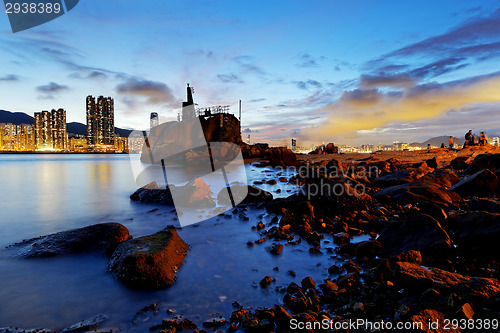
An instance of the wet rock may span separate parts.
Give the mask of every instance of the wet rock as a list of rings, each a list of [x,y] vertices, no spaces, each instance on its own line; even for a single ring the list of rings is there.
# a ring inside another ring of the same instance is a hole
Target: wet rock
[[[165,329],[172,329],[176,331],[191,330],[196,329],[198,328],[196,324],[190,320],[181,316],[176,316],[172,318],[167,318],[162,320],[162,324],[158,327],[154,327],[154,329],[160,328]]]
[[[354,244],[354,255],[357,257],[364,257],[369,259],[373,259],[380,251],[381,247],[381,244],[376,240],[368,240],[370,241],[365,241]]]
[[[268,249],[270,253],[274,255],[280,255],[284,247],[282,244],[277,243],[273,243],[271,247]]]
[[[395,281],[400,287],[404,287],[411,292],[418,293],[431,288],[446,294],[455,293],[461,296],[470,295],[486,298],[494,296],[500,292],[500,285],[496,279],[482,278],[465,276],[460,274],[446,271],[436,268],[426,268],[415,264],[409,263],[397,262],[395,265],[395,271],[394,275]]]
[[[193,181],[184,186],[176,187],[172,190],[174,196],[176,200],[176,205],[193,208],[206,208],[215,207],[216,205],[214,201],[211,196],[212,192],[208,184],[200,177],[198,177]]]
[[[352,272],[354,273],[348,273],[339,277],[336,282],[339,288],[351,289],[357,287],[360,280],[360,276],[358,273]]]
[[[316,285],[316,282],[309,276],[305,278],[301,281],[301,287],[305,289],[312,288],[314,289]]]
[[[159,188],[156,182],[152,182],[140,188],[130,195],[131,200],[143,203],[154,203],[164,205],[168,205],[173,206],[174,204],[172,196],[169,187],[165,188]]]
[[[450,231],[458,244],[458,248],[460,252],[466,255],[477,255],[491,257],[496,257],[500,251],[500,214],[484,212],[468,212],[455,215],[447,219],[445,223],[446,228]]]
[[[335,265],[333,265],[328,268],[329,275],[330,274],[339,274],[343,271],[342,270],[339,266]]]
[[[234,323],[244,322],[248,322],[250,318],[250,313],[246,310],[242,308],[235,311],[233,311],[230,318],[230,321]]]
[[[216,328],[221,326],[225,324],[226,320],[226,319],[221,316],[217,317],[211,318],[203,322],[203,326],[211,328]]]
[[[267,180],[266,183],[266,184],[271,185],[276,185],[277,183],[278,182],[274,179],[269,179],[271,180]]]
[[[329,278],[325,280],[323,284],[320,285],[320,287],[323,291],[324,293],[327,292],[337,292],[339,289],[339,287],[333,282]]]
[[[454,191],[462,196],[487,195],[492,195],[497,190],[498,184],[498,178],[494,173],[487,169],[478,172],[474,174],[459,182],[450,188],[451,191]]]
[[[306,221],[306,223],[310,224],[314,221],[315,217],[314,212],[314,208],[309,201],[302,201],[291,207],[285,211],[284,215],[280,221],[280,226],[289,225],[296,228],[300,225],[303,225]]]
[[[450,238],[446,232],[435,219],[424,214],[409,217],[401,223],[393,223],[381,231],[378,241],[382,244],[382,252],[387,256],[393,256],[411,250],[421,251],[424,257],[445,257],[454,253],[454,249]]]
[[[39,237],[12,244],[8,246],[7,253],[10,256],[16,256],[28,258],[36,258],[95,251],[101,251],[110,256],[119,244],[131,238],[127,228],[118,223],[102,223],[80,228]]]
[[[117,279],[134,288],[151,288],[155,289],[169,287],[175,280],[175,274],[183,262],[189,247],[178,235],[174,227],[171,227],[152,235],[137,238],[121,244],[116,249],[108,264],[108,269]]]
[[[258,230],[260,230],[265,228],[265,226],[262,222],[261,220],[254,228]]]
[[[132,200],[144,203],[155,203],[165,205],[174,205],[173,196],[175,196],[176,204],[181,207],[208,208],[215,207],[216,205],[211,196],[212,192],[209,187],[201,177],[199,177],[184,186],[177,186],[170,185],[166,188],[158,188],[157,183],[153,182],[139,189],[130,196],[131,200]]]
[[[273,196],[271,193],[261,189],[255,186],[237,185],[231,186],[231,191],[234,198],[245,198],[242,202],[242,204],[255,204],[265,202],[269,202],[273,200]],[[231,203],[227,194],[227,188],[220,191],[217,196],[217,200],[219,204],[227,205]]]
[[[107,317],[103,315],[98,315],[96,316],[91,318],[77,323],[63,329],[62,332],[78,332],[94,330],[96,328],[107,319]]]
[[[341,245],[350,243],[350,236],[349,234],[344,232],[340,232],[333,235],[333,242],[338,245]]]
[[[265,276],[259,283],[262,288],[268,288],[272,281],[272,278],[269,276]]]

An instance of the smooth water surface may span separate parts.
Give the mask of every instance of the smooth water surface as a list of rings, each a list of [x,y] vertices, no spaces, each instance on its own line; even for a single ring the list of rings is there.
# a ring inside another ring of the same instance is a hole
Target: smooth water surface
[[[250,228],[261,220],[268,225],[273,216],[267,214],[264,209],[255,208],[234,214],[230,211],[206,221],[180,229],[179,234],[191,247],[184,264],[178,273],[177,282],[168,289],[157,291],[139,291],[128,289],[106,272],[107,258],[95,254],[75,255],[54,258],[25,260],[0,257],[0,327],[11,325],[27,328],[42,327],[58,330],[79,321],[104,313],[109,318],[103,327],[119,328],[123,331],[141,332],[160,322],[167,314],[166,309],[175,309],[175,314],[184,315],[200,325],[202,321],[218,314],[228,317],[233,309],[231,302],[238,301],[245,307],[268,306],[282,303],[283,295],[275,290],[274,286],[285,286],[292,281],[298,282],[307,275],[319,280],[327,276],[327,267],[334,261],[329,254],[310,256],[306,242],[295,246],[286,246],[281,256],[274,256],[265,250],[271,240],[249,248],[246,243],[260,238],[259,232]],[[154,233],[169,225],[179,225],[172,207],[138,204],[128,198],[136,189],[128,155],[76,155],[0,155],[0,187],[2,194],[0,205],[0,247],[25,239],[102,222],[119,222],[126,226],[134,238]],[[275,178],[281,175],[271,170],[247,165],[245,171],[250,181]],[[152,303],[160,303],[160,311],[155,317],[134,319],[135,312]],[[274,195],[284,196],[294,192],[294,186],[279,183],[275,186],[263,185],[266,190],[274,191]],[[269,289],[258,288],[258,283],[266,274],[277,280]],[[292,269],[297,273],[296,279],[286,273]],[[249,222],[242,218],[242,213],[249,217]],[[279,194],[275,192],[278,187],[283,190]]]

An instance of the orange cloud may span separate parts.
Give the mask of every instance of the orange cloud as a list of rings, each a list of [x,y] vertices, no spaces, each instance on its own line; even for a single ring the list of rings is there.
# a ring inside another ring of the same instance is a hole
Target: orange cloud
[[[320,115],[326,115],[326,120],[317,126],[304,129],[303,134],[303,139],[314,142],[325,141],[355,136],[358,131],[371,130],[396,121],[413,121],[432,118],[436,117],[451,109],[460,109],[464,106],[475,103],[494,102],[500,101],[500,72],[492,74],[443,84],[434,83],[410,87],[402,91],[382,92],[376,88],[368,90],[358,89],[344,93],[340,99],[327,105],[316,111]]]

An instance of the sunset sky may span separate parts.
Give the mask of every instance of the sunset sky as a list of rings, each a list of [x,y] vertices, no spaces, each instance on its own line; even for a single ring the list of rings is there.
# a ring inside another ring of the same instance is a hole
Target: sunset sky
[[[195,88],[194,100],[201,106],[229,104],[236,114],[238,101],[242,99],[244,137],[250,134],[253,142],[268,142],[281,145],[296,137],[299,145],[333,142],[341,144],[383,143],[424,141],[432,136],[447,135],[463,136],[468,129],[493,135],[500,133],[500,5],[498,1],[290,1],[180,1],[82,0],[72,11],[55,20],[29,30],[13,34],[3,7],[0,19],[0,109],[25,112],[31,115],[41,110],[64,107],[68,114],[68,121],[85,122],[85,97],[90,94],[115,97],[115,125],[124,128],[148,128],[150,111],[159,112],[161,122],[175,119],[185,96],[186,80]]]

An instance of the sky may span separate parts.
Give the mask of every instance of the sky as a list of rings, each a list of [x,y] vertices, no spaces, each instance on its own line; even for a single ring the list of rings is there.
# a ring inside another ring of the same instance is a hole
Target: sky
[[[29,30],[13,33],[3,7],[0,16],[0,109],[32,113],[61,107],[67,110],[67,120],[85,123],[85,97],[103,95],[115,98],[115,127],[142,129],[149,127],[149,112],[159,112],[160,122],[175,120],[185,98],[187,80],[195,89],[194,99],[199,106],[230,105],[232,113],[238,114],[238,101],[242,99],[242,124],[244,140],[249,134],[252,142],[268,142],[274,145],[290,145],[291,138],[297,138],[299,146],[332,142],[352,145],[400,142],[422,142],[431,137],[443,135],[463,136],[467,130],[484,131],[491,136],[500,133],[500,1],[409,1],[369,0],[341,1],[299,0],[249,1],[97,0],[81,0],[73,10],[54,20]]]

